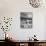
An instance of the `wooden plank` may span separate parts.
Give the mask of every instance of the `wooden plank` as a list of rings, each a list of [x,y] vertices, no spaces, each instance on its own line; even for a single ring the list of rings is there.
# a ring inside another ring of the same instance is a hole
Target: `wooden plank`
[[[28,46],[28,43],[24,43],[24,46]]]
[[[46,43],[43,43],[43,46],[46,46]]]

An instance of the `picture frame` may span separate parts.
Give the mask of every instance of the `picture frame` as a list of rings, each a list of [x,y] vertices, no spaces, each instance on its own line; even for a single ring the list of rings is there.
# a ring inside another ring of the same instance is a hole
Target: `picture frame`
[[[33,20],[32,22],[33,18],[33,13],[31,12],[21,12],[20,15],[20,27],[24,29],[31,29],[32,27],[32,26]]]

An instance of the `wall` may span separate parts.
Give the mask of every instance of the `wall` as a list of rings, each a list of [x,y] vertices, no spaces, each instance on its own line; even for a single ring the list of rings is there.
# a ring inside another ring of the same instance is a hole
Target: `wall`
[[[46,34],[45,32],[45,28],[44,27],[45,27],[45,15],[46,15],[45,11],[46,12],[46,8],[43,7],[40,7],[40,8],[34,8],[30,6],[29,1],[28,0],[0,0],[0,17],[6,16],[6,17],[13,17],[13,22],[12,22],[12,25],[10,31],[7,32],[10,33],[13,37],[15,37],[17,40],[26,40],[29,39],[29,37],[31,37],[35,34],[37,35],[37,37],[39,40],[44,40],[45,39],[45,34]],[[33,12],[33,28],[32,29],[22,29],[20,28],[20,12]],[[2,38],[2,35],[0,39]],[[2,31],[1,32],[2,32]],[[44,33],[45,33],[45,34]]]

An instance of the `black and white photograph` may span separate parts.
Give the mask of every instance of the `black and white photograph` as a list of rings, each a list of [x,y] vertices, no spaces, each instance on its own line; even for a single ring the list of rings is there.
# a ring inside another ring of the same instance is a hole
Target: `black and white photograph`
[[[46,46],[46,0],[0,0],[0,46]]]
[[[31,30],[32,26],[32,22],[33,14],[32,12],[21,12],[20,15],[20,27],[23,28],[30,28]]]

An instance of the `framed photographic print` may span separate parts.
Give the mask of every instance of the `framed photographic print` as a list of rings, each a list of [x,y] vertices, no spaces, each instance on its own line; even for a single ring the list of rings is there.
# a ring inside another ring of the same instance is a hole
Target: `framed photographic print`
[[[32,24],[33,14],[32,12],[21,12],[20,15],[20,27],[23,28],[30,28],[31,29],[32,28]]]

